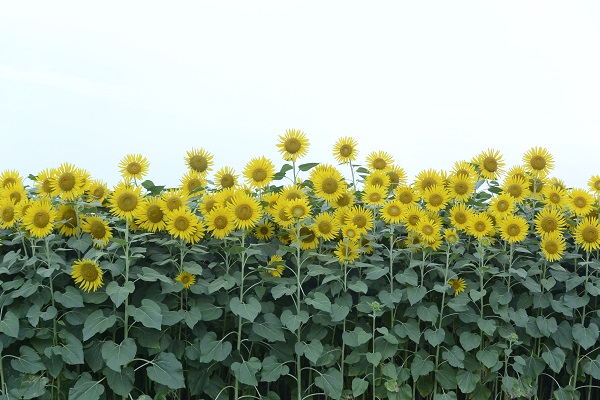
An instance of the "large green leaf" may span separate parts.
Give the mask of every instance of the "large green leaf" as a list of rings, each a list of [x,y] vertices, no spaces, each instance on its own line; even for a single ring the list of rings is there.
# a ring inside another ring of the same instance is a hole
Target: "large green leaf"
[[[148,378],[158,383],[166,386],[172,389],[177,389],[184,388],[185,386],[182,364],[176,357],[174,354],[166,352],[161,352],[155,359],[151,361],[151,365],[146,370]]]
[[[439,313],[437,305],[433,304],[429,306],[426,306],[428,307],[422,305],[418,307],[417,312],[418,317],[421,321],[430,322],[436,322],[438,318]]]
[[[127,308],[128,313],[134,318],[134,320],[141,323],[145,326],[149,328],[153,328],[159,330],[161,329],[162,319],[162,314],[160,306],[152,300],[148,299],[142,299],[141,302],[142,304],[139,308],[132,305],[128,305]]]
[[[595,344],[598,339],[599,335],[599,331],[598,326],[594,323],[590,323],[588,327],[584,327],[582,324],[578,323],[573,325],[572,329],[573,339],[582,347],[586,350]]]
[[[281,322],[277,316],[271,313],[267,313],[262,316],[259,320],[254,322],[252,326],[253,332],[266,339],[270,342],[285,341],[285,336],[283,331]]]
[[[428,329],[424,332],[424,336],[427,341],[433,346],[437,346],[443,342],[445,338],[445,331],[442,327],[438,329]]]
[[[112,327],[116,322],[116,316],[113,314],[106,316],[103,311],[104,310],[99,309],[91,313],[87,318],[84,324],[83,331],[83,340],[85,341],[91,338],[97,333],[101,333]]]
[[[442,358],[447,361],[450,366],[457,368],[464,368],[465,352],[459,347],[455,345],[451,348],[446,350],[442,353]]]
[[[295,352],[300,355],[304,355],[308,359],[314,364],[323,353],[324,348],[321,342],[315,339],[308,343],[303,342],[299,342],[295,344]]]
[[[213,361],[221,362],[230,354],[232,349],[232,345],[229,341],[217,340],[217,335],[213,332],[207,332],[202,338],[200,344],[200,350],[201,354],[200,361],[206,363]]]
[[[362,395],[367,389],[369,385],[368,381],[362,378],[354,378],[352,381],[352,395],[356,398]]]
[[[230,301],[230,308],[233,313],[251,322],[253,322],[256,318],[262,309],[260,302],[256,298],[252,297],[249,298],[247,303],[241,302],[238,297],[233,297]]]
[[[74,386],[74,387],[69,390],[69,400],[98,400],[105,390],[104,386],[100,382],[92,380],[91,376],[88,372],[84,372]]]
[[[56,301],[62,305],[67,308],[75,308],[84,306],[83,302],[83,298],[79,290],[71,286],[67,286],[64,293],[58,292],[59,291],[54,292],[54,296]]]
[[[555,373],[559,373],[563,366],[566,358],[564,351],[560,347],[556,347],[551,350],[547,350],[542,353],[542,358],[546,363]]]
[[[21,355],[11,360],[11,366],[17,371],[27,374],[34,374],[45,369],[45,367],[38,353],[32,348],[28,346],[21,346],[19,350]]]
[[[137,352],[137,346],[135,342],[132,338],[128,338],[117,344],[110,340],[106,342],[102,345],[102,357],[105,361],[107,366],[111,369],[117,372],[121,372],[121,367],[133,361]]]
[[[489,347],[478,351],[476,354],[476,358],[487,368],[492,368],[499,360],[499,351],[495,348]]]
[[[319,292],[313,292],[309,295],[312,297],[305,297],[305,301],[307,304],[312,306],[316,309],[324,311],[330,314],[331,310],[331,302],[329,298],[323,293]]]
[[[111,299],[115,307],[119,307],[131,293],[133,293],[135,289],[134,283],[130,281],[124,283],[124,286],[120,286],[116,281],[111,281],[106,288],[106,293]]]
[[[134,380],[134,372],[133,367],[127,367],[122,369],[120,373],[108,367],[103,368],[103,373],[107,380],[108,384],[111,390],[113,390],[118,395],[127,397],[130,393],[134,386],[133,384]]]
[[[480,374],[464,370],[457,370],[457,382],[458,386],[462,393],[470,393],[474,391],[477,385],[480,380]]]
[[[19,320],[17,316],[13,312],[9,310],[5,314],[0,321],[0,333],[3,333],[10,337],[18,338],[19,332]]]
[[[262,365],[259,359],[255,357],[251,357],[249,360],[245,360],[240,363],[239,362],[235,362],[231,364],[231,369],[234,375],[240,383],[253,386],[257,386],[258,382],[256,378],[256,375],[259,371],[261,369]]]
[[[11,389],[9,393],[14,397],[4,397],[0,396],[1,399],[17,398],[20,400],[27,400],[42,397],[46,392],[46,386],[50,380],[47,377],[39,375],[35,375],[25,374],[20,377],[19,383],[19,387]]]
[[[414,380],[417,380],[421,376],[427,375],[434,370],[434,363],[428,358],[423,358],[420,354],[416,354],[413,359],[410,369],[411,369],[411,374]]]
[[[314,382],[316,386],[322,389],[326,396],[330,397],[336,400],[340,398],[342,394],[343,384],[343,377],[340,371],[334,368],[329,368],[326,372],[321,374],[315,378]]]
[[[424,298],[427,293],[427,289],[423,286],[419,286],[417,287],[409,287],[406,289],[407,293],[407,297],[411,306],[419,302]]]
[[[276,356],[272,355],[265,358],[262,362],[261,381],[266,382],[274,382],[278,380],[281,376],[286,376],[289,372],[289,367],[285,364],[279,361]]]
[[[357,347],[363,344],[368,342],[373,336],[360,327],[356,327],[353,331],[347,331],[342,334],[342,338],[345,344],[351,347]]]
[[[301,309],[300,314],[296,315],[292,311],[288,310],[284,310],[281,315],[281,321],[286,328],[291,331],[295,333],[302,323],[306,323],[309,318],[309,313]]]
[[[82,343],[80,342],[78,338],[73,335],[65,330],[59,331],[59,337],[65,341],[66,343],[62,345],[61,355],[65,363],[72,365],[84,364],[84,356]]]

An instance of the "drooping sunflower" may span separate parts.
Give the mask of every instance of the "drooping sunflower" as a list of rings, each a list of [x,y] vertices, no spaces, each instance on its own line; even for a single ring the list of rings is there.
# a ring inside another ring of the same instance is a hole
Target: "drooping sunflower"
[[[425,206],[427,210],[434,211],[439,211],[445,208],[448,203],[450,199],[450,195],[448,191],[444,186],[440,185],[433,185],[424,190],[422,196],[425,202]]]
[[[23,185],[23,180],[20,174],[17,170],[4,170],[0,175],[0,189],[5,188],[9,185],[19,185],[17,184]]]
[[[588,181],[588,186],[596,195],[600,195],[600,175],[593,175]]]
[[[467,223],[467,232],[471,235],[478,239],[480,239],[486,236],[491,236],[494,231],[494,226],[492,221],[490,217],[485,213],[474,213],[471,214]]]
[[[166,214],[166,229],[173,237],[182,239],[189,243],[190,243],[194,240],[194,236],[198,227],[198,219],[192,211],[185,207],[181,207]]]
[[[91,180],[85,192],[87,197],[87,201],[91,203],[96,202],[102,204],[106,199],[110,195],[108,187],[106,183],[100,180]]]
[[[540,147],[533,147],[525,153],[523,157],[523,161],[525,164],[525,169],[529,172],[535,177],[544,177],[553,169],[554,165],[554,160],[552,156],[547,149]]]
[[[543,198],[542,200],[546,205],[554,207],[561,209],[567,206],[569,197],[566,191],[561,187],[557,185],[545,185],[542,191]]]
[[[84,194],[86,187],[87,180],[85,176],[89,175],[83,170],[69,163],[64,163],[54,170],[55,175],[50,178],[50,182],[53,196],[60,196],[61,200],[72,201]]]
[[[502,186],[502,190],[506,193],[513,197],[515,201],[519,202],[528,197],[529,197],[530,193],[529,187],[527,182],[523,178],[517,177],[508,177],[504,182]]]
[[[112,233],[112,229],[107,222],[102,217],[98,216],[90,216],[83,218],[81,224],[81,230],[84,232],[89,233],[93,241],[94,247],[102,248],[106,246],[109,241],[113,236]]]
[[[600,225],[598,221],[598,218],[586,217],[579,222],[576,227],[574,236],[577,243],[587,252],[591,252],[600,248]]]
[[[61,204],[58,209],[57,216],[58,228],[60,233],[66,236],[73,236],[77,235],[78,231],[78,218],[77,213],[74,207],[65,204]]]
[[[547,206],[538,213],[535,218],[536,233],[543,237],[551,233],[556,232],[560,234],[565,227],[566,223],[565,219],[561,211],[555,207]]]
[[[124,180],[141,180],[147,175],[149,168],[149,163],[147,159],[143,155],[139,154],[128,154],[120,161],[119,166],[119,170]]]
[[[298,198],[300,199],[295,199],[288,201],[287,212],[290,218],[296,220],[302,220],[310,216],[311,208],[310,204],[306,198]]]
[[[228,208],[227,206],[236,229],[252,229],[261,218],[262,216],[260,211],[261,209],[259,202],[244,192],[238,192],[232,200]]]
[[[165,230],[166,226],[165,217],[166,217],[166,213],[162,207],[160,197],[154,196],[152,197],[148,197],[142,201],[135,215],[135,219],[140,228],[152,232],[157,232]]]
[[[10,198],[6,197],[0,197],[0,227],[5,229],[7,228],[11,228],[15,225],[17,221],[16,214],[15,205]]]
[[[52,196],[52,190],[53,192],[51,181],[51,177],[56,173],[51,169],[46,168],[38,173],[35,180],[34,185],[36,187],[38,196],[43,197],[48,197]]]
[[[252,187],[259,189],[265,187],[272,181],[275,174],[275,168],[273,162],[263,156],[261,157],[254,158],[249,162],[247,163],[243,173],[248,184]]]
[[[475,184],[474,178],[466,174],[462,174],[454,175],[454,174],[449,177],[448,187],[450,195],[455,201],[464,202],[468,201],[471,196],[474,192]]]
[[[419,193],[423,194],[426,190],[434,186],[444,184],[442,177],[439,172],[433,169],[428,169],[420,172],[416,175],[415,180],[413,186],[417,189]]]
[[[314,188],[315,195],[330,203],[336,202],[346,191],[348,187],[341,173],[335,168],[332,167],[315,174],[312,174],[311,178]]]
[[[595,201],[592,195],[586,191],[578,188],[573,188],[569,195],[568,204],[573,212],[578,216],[585,216],[593,210],[593,206]]]
[[[349,208],[353,206],[355,201],[354,192],[355,191],[347,190],[343,192],[342,191],[341,195],[332,202],[329,204],[334,208]]]
[[[528,233],[528,224],[526,219],[520,216],[516,215],[509,215],[502,220],[499,225],[500,227],[500,234],[502,238],[510,243],[519,243],[523,241],[526,237]]]
[[[288,210],[288,205],[289,201],[281,197],[276,204],[273,209],[272,216],[275,223],[282,227],[289,227],[294,223],[294,219],[289,215]]]
[[[282,257],[279,255],[274,255],[272,256],[271,256],[267,266],[267,272],[274,277],[281,277],[286,267]]]
[[[374,222],[374,218],[373,211],[369,209],[359,205],[354,205],[349,211],[347,215],[348,221],[356,226],[360,231],[360,233],[366,233],[372,229]]]
[[[24,186],[20,183],[16,183],[14,184],[7,184],[7,186],[1,189],[0,189],[3,197],[10,198],[15,205],[20,203],[27,198],[27,192]]]
[[[284,160],[289,161],[295,161],[308,153],[309,141],[304,132],[296,129],[287,129],[284,135],[280,135],[277,145]]]
[[[340,230],[340,224],[338,220],[331,214],[327,212],[323,212],[318,215],[314,218],[314,222],[312,226],[316,236],[328,241],[336,238]]]
[[[213,161],[213,156],[208,152],[202,148],[198,149],[193,148],[193,149],[186,152],[187,156],[184,158],[188,167],[190,171],[194,171],[201,174],[205,175],[212,169]]]
[[[456,161],[454,164],[452,171],[452,175],[466,175],[470,178],[475,179],[477,178],[477,172],[474,166],[470,163],[466,161],[462,160],[463,161]]]
[[[255,237],[260,240],[269,240],[273,238],[275,233],[275,227],[273,223],[267,220],[255,226],[254,233]]]
[[[183,285],[184,289],[188,289],[193,285],[195,284],[196,280],[196,276],[186,271],[182,271],[182,272],[178,274],[175,280],[181,282]]]
[[[390,186],[391,182],[390,178],[386,171],[382,170],[373,170],[365,177],[364,186],[380,186],[387,189]]]
[[[217,171],[214,178],[215,184],[219,189],[231,188],[235,187],[238,183],[238,179],[239,177],[231,167],[225,166]]]
[[[419,200],[419,196],[415,190],[412,186],[401,185],[395,188],[393,192],[396,199],[405,205],[409,205],[417,203]]]
[[[381,218],[388,224],[398,224],[402,221],[406,207],[403,203],[396,199],[385,202],[381,210]]]
[[[403,218],[406,227],[409,232],[417,232],[417,227],[419,223],[422,219],[427,218],[427,213],[416,205],[409,205],[405,210]]]
[[[364,190],[362,196],[363,203],[369,206],[380,206],[384,204],[386,200],[387,196],[387,190],[385,187],[377,185],[366,185],[363,190]]]
[[[512,214],[515,207],[515,199],[507,193],[502,193],[493,197],[490,202],[488,208],[488,212],[494,216],[496,220],[501,220],[507,216]]]
[[[393,157],[388,153],[384,151],[374,151],[369,154],[366,159],[366,163],[368,167],[368,169],[373,170],[387,170],[394,162]]]
[[[387,172],[386,172],[390,180],[390,183],[393,188],[397,187],[401,185],[405,185],[407,181],[407,175],[404,169],[394,164],[388,168]]]
[[[99,267],[98,263],[90,259],[80,259],[75,261],[71,268],[72,268],[71,275],[75,282],[83,290],[87,292],[93,291],[97,291],[98,288],[103,286],[102,270]]]
[[[452,288],[454,291],[454,295],[456,296],[462,292],[464,292],[466,288],[466,283],[464,279],[465,278],[459,278],[457,279],[451,279],[447,282]]]
[[[540,243],[540,247],[545,257],[549,261],[557,261],[561,260],[564,254],[566,247],[566,243],[564,238],[559,231],[555,231],[543,236]]]
[[[56,211],[51,203],[48,199],[41,199],[33,202],[23,218],[23,224],[33,237],[41,238],[51,234],[56,220]]]
[[[128,221],[133,221],[135,215],[142,200],[141,193],[141,187],[136,185],[131,185],[127,182],[120,182],[115,187],[109,200],[110,212],[114,215]]]
[[[499,178],[502,173],[505,164],[502,156],[497,150],[489,149],[481,153],[475,158],[474,163],[478,165],[479,169],[479,173],[483,178],[491,180],[495,180]]]
[[[334,145],[333,150],[333,155],[338,162],[342,164],[346,164],[356,160],[358,153],[357,146],[358,148],[358,142],[354,138],[346,136],[338,139]]]
[[[300,237],[298,238],[295,231],[291,231],[291,242],[300,242],[300,247],[302,250],[317,249],[319,241],[315,231],[313,227],[309,226],[304,226],[300,228]]]
[[[358,259],[360,255],[360,245],[358,241],[343,240],[338,242],[336,246],[334,253],[341,264],[347,264],[354,263],[356,259]]]
[[[212,236],[218,239],[222,239],[229,235],[233,231],[235,227],[233,221],[229,212],[225,207],[218,206],[205,215],[205,221],[207,225],[207,230],[212,231]]]
[[[207,183],[204,174],[191,170],[184,174],[180,180],[180,188],[186,195],[191,196],[189,197],[199,195],[202,190],[206,187]]]

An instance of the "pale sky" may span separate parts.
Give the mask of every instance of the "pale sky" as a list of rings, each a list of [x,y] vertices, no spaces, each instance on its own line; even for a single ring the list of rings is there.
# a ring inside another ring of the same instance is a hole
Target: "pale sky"
[[[557,163],[553,175],[565,180],[568,186],[585,187],[590,176],[600,173],[600,5],[599,1],[282,1],[188,1],[166,2],[140,1],[0,1],[0,170],[17,169],[25,176],[68,162],[88,170],[93,177],[114,185],[119,181],[118,163],[126,154],[141,153],[151,162],[148,178],[160,185],[176,186],[186,170],[183,157],[193,148],[203,148],[214,155],[213,173],[223,166],[231,166],[240,174],[249,159],[263,155],[272,159],[278,168],[284,163],[276,149],[277,137],[292,127],[304,131],[311,142],[308,155],[299,162],[335,163],[330,151],[340,136],[353,136],[359,143],[359,165],[371,151],[386,150],[412,179],[419,171],[429,168],[450,170],[455,161],[468,160],[489,147],[501,151],[508,167],[521,163],[522,155],[533,146],[546,147]]]

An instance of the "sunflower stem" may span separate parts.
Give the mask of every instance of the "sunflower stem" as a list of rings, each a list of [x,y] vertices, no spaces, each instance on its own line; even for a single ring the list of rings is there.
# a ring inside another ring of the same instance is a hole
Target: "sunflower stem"
[[[445,301],[446,289],[442,293],[442,297],[439,316],[438,326],[437,330],[441,329],[443,318],[443,314],[445,305]],[[446,251],[446,262],[444,280],[444,284],[447,284],[448,280],[449,271],[450,245],[448,243]],[[435,369],[437,372],[438,368],[439,358],[440,344],[436,345],[435,365]],[[437,389],[437,379],[434,379],[434,388],[433,393],[435,397]]]
[[[130,247],[129,236],[129,221],[130,220],[126,219],[125,232],[125,244],[124,248],[125,266],[125,285],[129,280],[129,272],[130,264],[129,251]],[[124,319],[123,317],[124,325],[124,339],[128,339],[129,326],[128,321],[129,315],[128,317],[129,294],[125,298],[124,304],[125,308],[124,309]]]
[[[241,244],[242,248],[241,257],[241,270],[240,283],[239,300],[241,304],[243,302],[244,286],[245,264],[246,260],[245,251],[245,230],[242,230]],[[238,317],[238,325],[237,338],[236,349],[239,355],[241,351],[242,335],[242,330],[243,322],[240,314]],[[237,377],[235,377],[234,388],[234,399],[239,399],[239,381]]]
[[[296,251],[296,277],[297,281],[296,302],[296,306],[297,310],[296,314],[299,318],[300,314],[301,300],[301,280],[300,275],[301,271],[300,248],[300,222],[299,219],[296,223],[296,238],[297,242]],[[296,364],[297,396],[298,400],[302,400],[301,365],[301,358],[299,352],[296,355]],[[302,322],[298,327],[296,333],[296,337],[297,343],[301,343],[301,334]]]

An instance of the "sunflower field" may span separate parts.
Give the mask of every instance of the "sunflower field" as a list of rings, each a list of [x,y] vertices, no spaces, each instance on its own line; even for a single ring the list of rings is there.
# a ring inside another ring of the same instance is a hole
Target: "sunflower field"
[[[600,399],[600,351],[597,345],[600,332],[600,225],[598,221],[599,175],[590,177],[588,188],[573,188],[551,176],[554,160],[546,149],[537,146],[524,153],[522,165],[507,167],[500,152],[489,149],[444,171],[425,169],[410,180],[387,151],[371,152],[359,166],[357,142],[349,136],[338,139],[332,151],[336,164],[298,162],[308,153],[309,141],[303,132],[291,129],[279,136],[277,144],[284,161],[278,169],[268,157],[250,159],[240,176],[229,166],[212,173],[213,155],[204,149],[192,149],[183,157],[189,170],[175,189],[144,180],[150,164],[141,154],[126,155],[118,166],[123,180],[112,188],[69,162],[29,176],[30,186],[16,170],[0,172],[0,399],[72,400],[125,399],[433,399]]]

